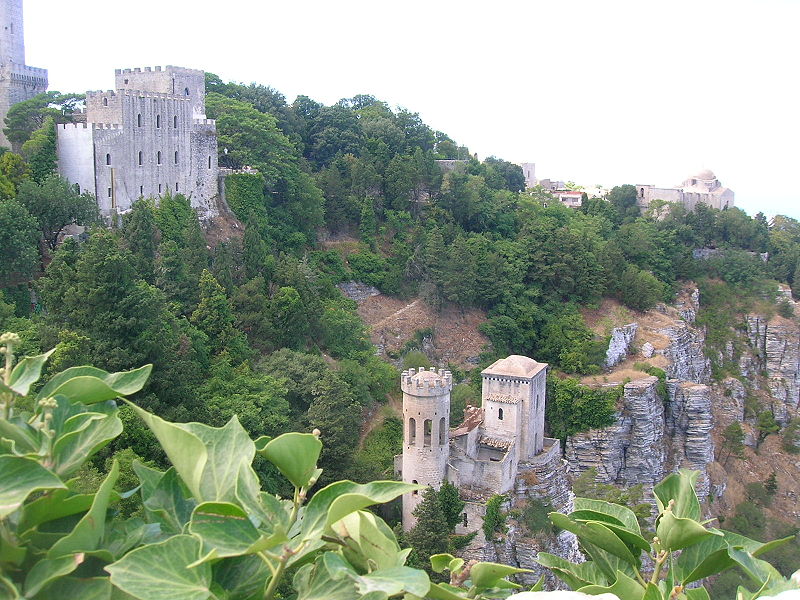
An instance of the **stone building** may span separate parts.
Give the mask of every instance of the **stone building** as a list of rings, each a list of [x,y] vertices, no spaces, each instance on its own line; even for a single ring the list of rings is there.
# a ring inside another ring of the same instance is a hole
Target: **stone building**
[[[643,209],[647,209],[652,201],[658,199],[673,203],[682,203],[690,212],[699,204],[705,204],[713,208],[721,210],[734,207],[734,192],[728,188],[723,187],[712,171],[705,169],[688,178],[679,186],[672,188],[664,188],[640,184],[636,185],[637,191],[637,204]]]
[[[8,111],[12,105],[30,98],[47,90],[48,82],[47,70],[25,65],[25,52],[23,32],[23,0],[0,0],[0,60],[0,146],[11,147],[10,142],[2,131]]]
[[[431,486],[438,489],[444,481],[449,481],[458,487],[467,504],[458,533],[475,531],[481,527],[485,500],[495,494],[515,494],[521,487],[528,493],[530,480],[545,481],[552,477],[553,466],[562,464],[559,441],[544,437],[544,415],[547,365],[523,356],[513,355],[497,361],[482,371],[482,407],[468,407],[464,421],[455,429],[450,429],[449,418],[452,377],[449,371],[439,370],[411,369],[402,373],[404,436],[403,454],[398,457],[398,467],[403,481]],[[414,525],[413,511],[422,499],[421,494],[414,492],[403,497],[403,525],[407,530]],[[553,506],[564,505],[564,499],[556,498]],[[527,471],[533,471],[534,477],[522,477]]]
[[[535,163],[524,162],[520,164],[525,180],[525,184],[526,188],[532,188],[537,185],[537,181],[535,173]]]
[[[159,197],[168,193],[186,195],[201,217],[214,216],[217,211],[215,198],[218,194],[218,159],[215,121],[205,118],[205,76],[203,71],[172,66],[115,70],[116,90],[87,92],[85,122],[57,124],[58,156],[59,172],[64,178],[96,196],[101,212],[105,215],[125,213],[134,201],[142,197]]]

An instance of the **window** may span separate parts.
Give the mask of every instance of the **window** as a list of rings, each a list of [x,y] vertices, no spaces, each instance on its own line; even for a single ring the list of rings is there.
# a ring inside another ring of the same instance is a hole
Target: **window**
[[[162,192],[162,184],[159,184],[158,189],[160,195]]]
[[[212,168],[211,163],[211,156],[209,156],[208,159],[208,168],[210,169]]]
[[[160,128],[161,126],[161,119],[160,115],[157,115],[156,118],[156,128]]]
[[[140,186],[140,196],[143,196],[143,186]]]
[[[174,154],[174,164],[178,165],[178,151],[175,151]]]
[[[178,119],[177,115],[173,117],[173,127],[176,128],[178,127]]]
[[[111,198],[112,196],[112,189],[110,186],[107,191],[108,197]]]
[[[106,156],[106,165],[111,165],[111,155],[107,153]]]
[[[407,437],[408,441],[407,444],[414,445],[416,441],[416,421],[414,418],[410,418],[408,424],[408,433]]]
[[[188,87],[184,89],[184,93],[187,97],[189,95],[189,91]]]
[[[108,106],[108,99],[109,98],[105,97],[103,99],[103,104],[104,106]]]
[[[129,82],[129,80],[128,79],[124,79],[124,84],[128,84]]]
[[[157,164],[160,165],[162,164],[161,155],[161,151],[158,151],[157,154]]]
[[[418,490],[414,490],[412,493],[412,495],[418,495]],[[412,483],[416,485],[417,483],[418,485],[418,481],[415,479],[416,480],[412,480]]]
[[[503,420],[504,418],[504,413],[503,408],[499,408],[498,413],[498,420]]]
[[[142,151],[139,151],[138,154],[138,165],[140,165],[140,167],[143,163],[143,155]]]
[[[429,419],[424,419],[424,434],[423,447],[431,447],[431,437],[432,421]]]
[[[179,184],[177,181],[175,184],[175,190],[176,192],[179,191]]]
[[[138,127],[142,127],[142,116],[143,115],[139,114],[137,116],[137,125]]]
[[[462,514],[462,524],[465,529],[468,525],[468,520],[467,513],[465,512],[463,513]]]
[[[445,431],[446,427],[445,418],[441,416],[439,423],[439,430],[438,434],[439,438],[439,445],[442,446],[445,444]]]

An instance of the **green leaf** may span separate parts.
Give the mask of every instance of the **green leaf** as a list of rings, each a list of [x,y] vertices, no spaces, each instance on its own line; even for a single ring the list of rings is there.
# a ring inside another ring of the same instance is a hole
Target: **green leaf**
[[[107,577],[82,578],[74,577],[66,577],[59,580],[58,585],[58,600],[111,600],[112,595],[115,591]],[[123,594],[117,590],[120,596]],[[125,595],[126,599],[131,597]]]
[[[431,583],[426,598],[433,600],[464,600],[466,596],[460,589],[445,583]]]
[[[648,582],[644,595],[642,600],[666,600],[662,594],[658,586],[652,583]]]
[[[307,504],[303,513],[302,524],[302,537],[307,539],[319,536],[333,523],[350,513],[377,504],[388,502],[406,493],[423,488],[422,486],[393,481],[377,481],[365,484],[359,484],[346,480],[333,483],[318,491]]]
[[[575,591],[593,595],[597,595],[605,593],[610,593],[615,595],[621,600],[642,600],[645,593],[645,588],[636,581],[618,570],[616,574],[616,579],[613,585],[607,586],[592,585],[583,587]]]
[[[106,514],[114,485],[119,475],[119,465],[115,459],[109,473],[96,493],[91,507],[67,536],[60,539],[51,547],[47,554],[47,558],[56,558],[79,552],[90,552],[97,549],[100,541],[103,537],[105,529]]]
[[[31,385],[39,379],[43,367],[46,361],[55,350],[55,348],[45,353],[31,357],[25,357],[13,368],[8,386],[15,391],[18,395],[24,396],[28,394]]]
[[[270,576],[270,572],[268,568],[260,558],[252,555],[220,560],[213,565],[213,581],[223,589],[227,595],[223,596],[227,600],[249,600],[262,597],[265,585]]]
[[[26,558],[29,546],[16,540],[9,540],[0,532],[0,566],[4,563],[8,565],[20,566]]]
[[[41,490],[66,488],[63,482],[53,473],[39,464],[36,460],[30,458],[4,455],[0,457],[0,519],[4,518],[19,508],[31,493]]]
[[[199,537],[204,543],[204,551],[215,550],[215,557],[221,558],[253,553],[272,547],[287,540],[286,536],[281,534],[270,536],[264,535],[256,528],[242,509],[234,504],[209,502],[198,505],[193,512],[189,526],[189,531]]]
[[[307,487],[317,468],[317,463],[322,448],[322,444],[317,436],[312,434],[296,433],[285,433],[269,441],[260,452],[265,458],[275,465],[282,474],[297,488]]]
[[[297,600],[357,600],[359,596],[351,579],[347,577],[334,578],[320,559],[313,564],[304,565],[296,573],[293,580],[293,586],[297,594]]]
[[[18,590],[12,581],[8,579],[0,572],[0,600],[17,600],[21,597]]]
[[[211,580],[211,566],[204,562],[193,568],[187,568],[190,564],[195,563],[200,557],[202,546],[200,540],[188,535],[176,535],[162,542],[141,547],[130,552],[121,559],[105,568],[110,574],[112,584],[139,600],[162,600],[169,598],[184,600],[207,600],[213,596],[210,590]]]
[[[587,585],[606,585],[608,581],[606,577],[593,561],[588,561],[581,563],[572,563],[555,555],[543,552],[538,552],[536,561],[543,566],[551,570],[571,588],[574,590]]]
[[[470,579],[473,585],[477,587],[479,590],[492,588],[497,586],[499,581],[512,574],[531,572],[530,570],[517,568],[506,565],[488,562],[479,562],[472,567],[470,573]]]
[[[24,532],[43,523],[86,511],[91,507],[95,494],[76,494],[68,489],[58,489],[45,494],[25,506],[18,528],[19,532]]]
[[[8,420],[0,419],[0,439],[8,440],[13,443],[15,449],[15,453],[19,455],[37,453],[41,445],[40,439],[41,435],[39,431],[34,429],[24,420],[20,418],[14,417]]]
[[[445,570],[449,570],[451,573],[460,570],[464,564],[464,559],[454,557],[450,554],[444,553],[430,556],[430,561],[432,566],[432,570],[437,573],[441,573]]]
[[[187,499],[185,489],[180,480],[174,467],[163,473],[146,497],[143,492],[143,504],[145,508],[161,525],[164,533],[183,533],[184,526],[189,522],[195,503],[193,499]]]
[[[710,600],[710,596],[708,592],[703,586],[699,588],[694,588],[686,589],[685,592],[689,600]]]
[[[115,412],[111,415],[99,413],[85,413],[72,417],[65,422],[64,429],[53,445],[53,454],[55,462],[54,471],[61,476],[67,476],[78,470],[86,461],[119,435],[123,429],[122,423]]]
[[[342,550],[344,556],[355,568],[367,571],[393,568],[403,566],[406,554],[400,549],[393,532],[381,519],[372,513],[365,511],[355,511],[332,525],[333,529],[346,545]]]
[[[682,469],[677,473],[672,473],[653,488],[660,512],[664,511],[668,505],[670,500],[675,500],[672,511],[676,517],[691,519],[697,521],[701,520],[701,508],[695,490],[695,485],[700,471]]]
[[[527,591],[534,592],[544,591],[544,587],[545,581],[544,575],[540,575],[539,580],[538,578],[537,582]]]
[[[633,554],[628,546],[613,532],[607,527],[599,522],[579,523],[560,513],[550,513],[551,522],[556,526],[576,534],[582,542],[586,541],[634,566],[638,566],[640,562],[638,557]]]
[[[639,523],[634,512],[627,507],[604,501],[585,498],[575,498],[574,503],[575,511],[569,515],[574,520],[606,520],[604,519],[598,519],[596,515],[591,513],[597,513],[611,517],[629,530],[641,536]]]
[[[84,560],[84,554],[78,553],[68,555],[53,559],[44,559],[37,562],[28,572],[25,581],[24,588],[26,597],[31,597],[37,594],[48,585],[58,579],[73,572]]]
[[[79,402],[88,405],[131,395],[141,390],[148,378],[152,369],[152,365],[147,365],[130,371],[110,374],[103,370],[92,367],[73,367],[58,374],[49,381],[37,395],[37,399],[59,395],[66,397],[71,402]]]
[[[728,552],[731,558],[756,582],[760,585],[766,585],[784,580],[780,574],[772,565],[765,561],[756,558],[746,551],[733,548],[729,548]]]
[[[165,472],[148,466],[137,460],[132,461],[132,467],[140,482],[140,491],[143,502],[145,501],[152,495],[153,491],[163,476]]]
[[[705,538],[716,535],[712,530],[708,530],[695,520],[688,518],[678,518],[671,510],[666,510],[660,516],[657,524],[656,533],[662,547],[672,551],[686,548],[701,541]]]
[[[366,594],[372,592],[382,592],[389,596],[393,596],[405,592],[422,598],[427,594],[430,587],[430,580],[424,571],[402,566],[374,571],[370,574],[361,576],[356,579],[356,587],[361,594]]]

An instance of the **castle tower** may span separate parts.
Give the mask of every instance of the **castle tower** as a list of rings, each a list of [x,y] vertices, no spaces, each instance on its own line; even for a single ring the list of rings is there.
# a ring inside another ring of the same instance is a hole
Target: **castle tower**
[[[47,70],[26,66],[23,33],[23,0],[0,0],[0,145],[10,147],[10,143],[2,130],[5,126],[5,118],[11,106],[46,91],[48,83],[47,78]]]
[[[402,481],[431,486],[438,489],[446,477],[447,462],[449,454],[449,429],[450,395],[452,387],[452,376],[449,371],[420,368],[418,372],[414,369],[402,372],[401,379],[401,387],[403,394],[404,441],[402,459]],[[421,491],[403,495],[402,503],[403,526],[407,530],[413,527],[415,520],[412,513],[423,497]]]

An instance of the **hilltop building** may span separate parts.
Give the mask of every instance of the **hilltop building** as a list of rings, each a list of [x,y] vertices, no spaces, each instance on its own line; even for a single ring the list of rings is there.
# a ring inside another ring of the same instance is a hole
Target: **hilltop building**
[[[214,216],[217,211],[214,199],[218,194],[218,163],[216,123],[205,116],[205,75],[203,71],[173,66],[139,69],[117,69],[115,90],[87,92],[85,122],[57,124],[58,154],[58,168],[63,177],[85,191],[95,194],[102,213],[107,216],[126,212],[135,200],[142,197],[159,197],[167,193],[187,195],[201,217]]]
[[[497,361],[482,371],[482,407],[468,407],[463,423],[451,430],[449,421],[452,376],[449,371],[430,369],[410,369],[402,373],[404,436],[403,454],[396,459],[396,467],[405,482],[424,484],[438,489],[444,481],[449,481],[459,488],[462,497],[467,503],[458,534],[479,530],[483,521],[485,501],[494,494],[528,495],[537,482],[546,486],[538,492],[548,496],[553,495],[552,489],[547,489],[547,482],[555,481],[554,472],[563,467],[559,441],[544,436],[544,415],[547,365],[523,356],[513,355]],[[413,513],[423,496],[415,492],[403,496],[403,527],[409,529],[415,524]],[[566,490],[561,489],[561,497],[551,498],[554,506],[563,506],[571,500],[567,483]],[[530,471],[534,477],[525,476]]]
[[[688,178],[679,186],[672,188],[662,188],[651,185],[636,184],[637,192],[637,204],[643,209],[647,209],[653,200],[658,199],[673,203],[682,203],[690,212],[699,204],[705,204],[713,208],[721,210],[734,207],[734,192],[728,188],[723,187],[713,172],[705,169]]]
[[[0,146],[11,147],[10,143],[2,130],[5,126],[5,119],[11,106],[46,91],[48,86],[48,73],[46,69],[27,66],[25,60],[23,21],[23,0],[0,0],[0,65]]]
[[[537,181],[535,173],[535,163],[521,163],[519,166],[521,167],[525,180],[525,184],[526,188],[532,188],[537,185]]]

